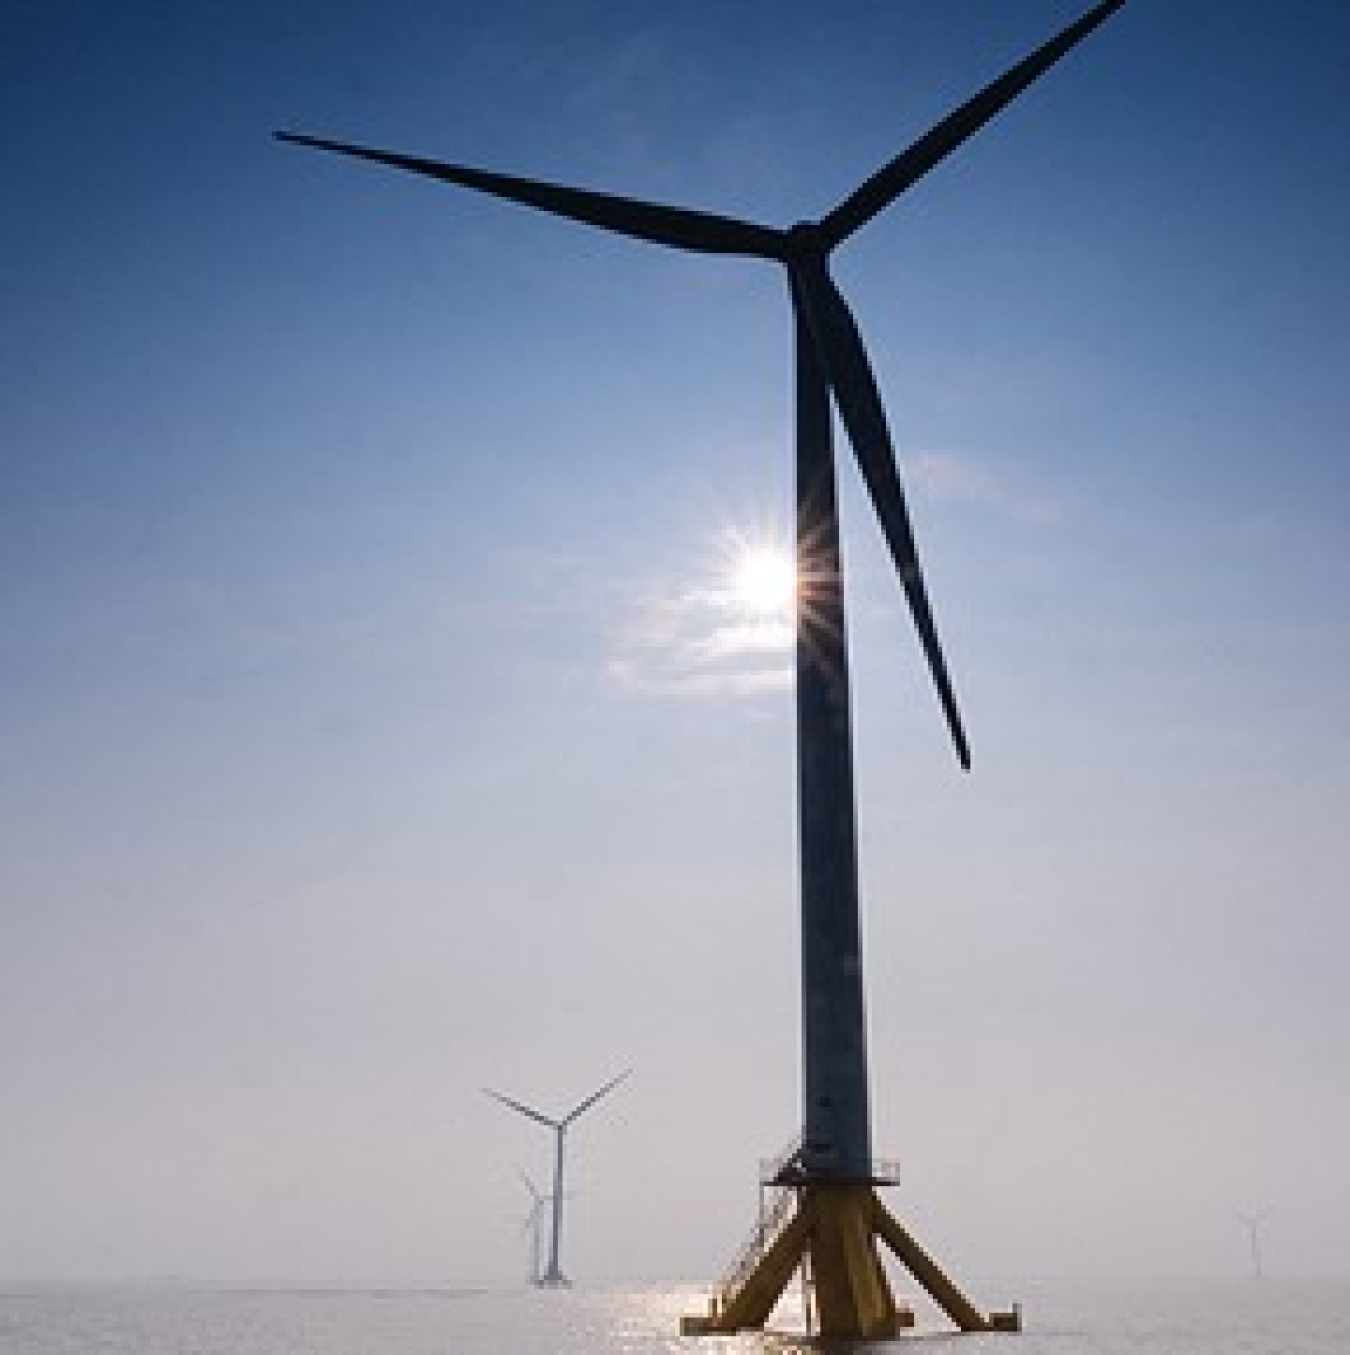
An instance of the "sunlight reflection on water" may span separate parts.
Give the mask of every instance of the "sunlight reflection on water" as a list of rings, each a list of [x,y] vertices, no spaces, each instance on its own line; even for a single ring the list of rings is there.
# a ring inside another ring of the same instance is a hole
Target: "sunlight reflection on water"
[[[899,1343],[833,1343],[823,1347],[806,1339],[772,1335],[685,1338],[678,1335],[680,1315],[702,1308],[702,1294],[686,1288],[609,1291],[462,1293],[447,1291],[341,1291],[273,1292],[130,1289],[0,1291],[0,1351],[5,1355],[286,1355],[685,1355],[785,1355],[806,1351],[893,1352],[914,1341],[930,1355],[944,1349],[966,1355],[1235,1355],[1344,1355],[1350,1348],[1350,1281],[1268,1281],[1258,1282],[1066,1282],[1015,1285],[1026,1302],[1029,1329],[1020,1336],[957,1336],[928,1323]]]

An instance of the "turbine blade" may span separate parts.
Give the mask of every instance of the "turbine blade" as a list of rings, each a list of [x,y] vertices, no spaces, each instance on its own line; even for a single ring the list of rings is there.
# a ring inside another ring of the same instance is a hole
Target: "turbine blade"
[[[532,1108],[489,1088],[483,1088],[484,1093],[521,1114],[545,1126],[556,1130],[559,1126],[558,1122],[546,1116]]]
[[[583,1113],[630,1076],[633,1070],[629,1069],[611,1080],[573,1109],[561,1122],[564,1126],[569,1125],[582,1115]]]
[[[892,444],[877,386],[852,313],[819,260],[790,269],[794,305],[804,314],[898,572],[962,768],[970,769],[969,748],[930,606]]]
[[[712,254],[753,256],[777,260],[781,257],[784,232],[731,218],[465,167],[440,161],[290,132],[275,132],[277,140],[360,158],[465,187],[619,234],[670,247]]]
[[[832,248],[861,227],[998,114],[1040,76],[1123,5],[1126,0],[1105,0],[950,114],[917,141],[873,175],[821,221],[821,232]]]
[[[536,1209],[543,1198],[532,1180],[527,1173],[520,1169],[517,1169],[520,1178],[532,1199],[535,1203]]]

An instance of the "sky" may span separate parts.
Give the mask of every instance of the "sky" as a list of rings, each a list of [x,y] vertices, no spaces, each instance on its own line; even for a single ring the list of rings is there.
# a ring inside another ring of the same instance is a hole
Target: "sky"
[[[0,936],[0,1280],[180,1278],[202,1283],[516,1285],[527,1267],[522,1170],[543,1182],[548,1135],[481,1094],[485,1085],[559,1115],[626,1067],[634,1074],[573,1130],[566,1269],[587,1284],[712,1279],[753,1222],[757,1164],[793,1138],[799,1120],[792,696],[784,638],[728,586],[744,543],[782,541],[791,519],[792,328],[783,279],[767,264],[679,255],[270,138],[286,127],[784,225],[818,215],[965,97],[1080,13],[1062,0],[576,3],[10,0],[0,24]],[[835,256],[882,387],[975,763],[958,770],[872,513],[841,445],[842,511],[849,589],[876,1152],[902,1167],[890,1204],[958,1278],[1094,1274],[1242,1274],[1255,1212],[1272,1274],[1347,1273],[1350,1115],[1350,534],[1350,266],[1350,10],[1318,0],[1136,0]]]

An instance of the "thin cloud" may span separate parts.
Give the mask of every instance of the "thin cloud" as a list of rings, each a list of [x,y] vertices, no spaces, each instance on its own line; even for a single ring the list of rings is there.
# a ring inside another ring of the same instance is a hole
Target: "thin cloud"
[[[903,468],[906,479],[913,488],[933,499],[969,504],[995,512],[1001,516],[1035,524],[1048,524],[1059,521],[1064,515],[1065,506],[1061,500],[1035,487],[1020,484],[976,458],[963,454],[941,451],[924,451],[906,455]]]
[[[629,690],[646,695],[686,697],[745,697],[789,689],[794,681],[792,625],[789,616],[750,616],[744,601],[731,589],[700,587],[663,598],[649,599],[638,606],[637,614],[607,667],[611,679]]]
[[[794,675],[790,666],[768,667],[755,670],[708,672],[688,671],[661,671],[653,666],[616,658],[608,666],[610,678],[630,691],[649,696],[698,698],[715,697],[750,697],[789,690]]]
[[[748,656],[789,651],[793,642],[792,628],[785,622],[774,620],[720,626],[705,638],[690,640],[685,649],[692,661],[713,663],[725,660],[736,660]]]

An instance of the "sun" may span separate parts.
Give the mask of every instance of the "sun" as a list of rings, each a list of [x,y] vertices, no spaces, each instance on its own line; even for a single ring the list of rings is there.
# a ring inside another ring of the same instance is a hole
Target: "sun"
[[[780,546],[765,544],[745,544],[740,547],[732,566],[731,589],[736,605],[756,619],[790,619],[795,601],[797,581],[794,562],[790,554]]]

